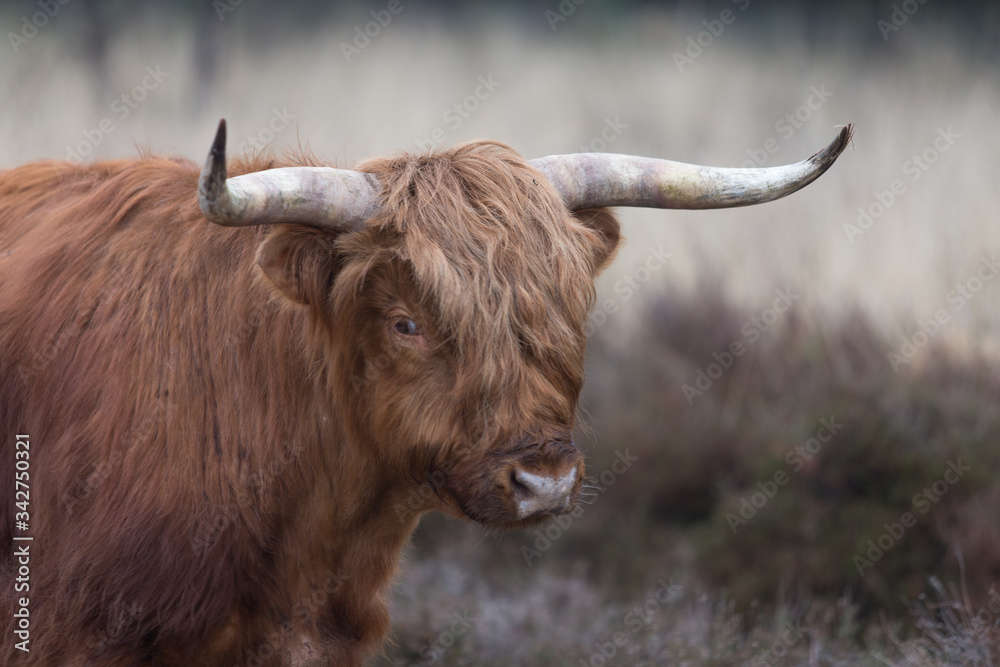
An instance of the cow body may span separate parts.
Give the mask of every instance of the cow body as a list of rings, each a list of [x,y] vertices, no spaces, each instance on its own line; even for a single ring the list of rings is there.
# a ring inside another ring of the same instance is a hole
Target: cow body
[[[306,641],[318,656],[332,637],[339,640],[338,662],[349,664],[385,630],[387,619],[378,597],[415,517],[402,526],[393,514],[390,532],[365,530],[366,523],[377,522],[389,497],[370,463],[323,444],[343,441],[341,421],[317,387],[324,382],[305,338],[304,312],[274,307],[269,291],[252,269],[260,230],[226,230],[204,223],[193,195],[198,174],[194,165],[152,158],[83,168],[62,164],[35,164],[4,174],[0,183],[0,422],[4,462],[11,459],[14,433],[31,435],[31,657],[39,664],[72,664],[75,657],[104,663],[241,664],[265,637],[290,620],[287,649]],[[298,601],[310,601],[324,585],[334,590],[308,618],[289,614]],[[0,511],[0,542],[8,545],[13,528],[11,506]],[[367,476],[366,492],[350,493],[347,469]],[[12,481],[4,474],[2,503],[13,502]],[[13,657],[9,626],[2,639],[6,659]],[[10,596],[10,561],[5,561],[3,595]],[[352,611],[329,619],[334,607]],[[316,628],[324,616],[328,638]]]
[[[423,513],[432,509],[498,529],[534,526],[575,508],[585,469],[571,436],[583,379],[586,319],[594,298],[594,279],[618,247],[619,225],[604,204],[704,208],[755,204],[792,193],[824,172],[850,141],[849,125],[827,149],[796,165],[754,170],[720,170],[645,158],[591,154],[542,158],[530,163],[497,141],[470,142],[437,154],[369,160],[354,171],[281,165],[263,159],[226,166],[224,122],[202,171],[189,161],[153,157],[88,165],[41,162],[0,173],[0,547],[0,609],[29,608],[30,643],[18,647],[19,619],[0,618],[0,662],[46,665],[358,665],[389,631],[384,593],[406,541]],[[30,501],[28,525],[18,524],[15,488],[18,434],[28,440]],[[28,546],[30,566],[14,554]]]
[[[42,162],[0,174],[0,447],[5,473],[0,480],[0,543],[10,545],[15,530],[11,474],[15,432],[31,436],[31,653],[20,656],[38,664],[202,664],[359,663],[389,629],[383,591],[421,512],[444,501],[444,511],[496,525],[510,523],[485,493],[454,493],[439,483],[432,494],[414,493],[438,472],[465,488],[494,484],[468,452],[474,442],[513,442],[535,426],[568,434],[582,377],[583,322],[591,295],[598,235],[578,224],[577,240],[560,250],[536,230],[509,229],[496,211],[483,232],[481,218],[458,210],[470,204],[456,191],[450,203],[469,222],[428,224],[416,240],[405,228],[419,213],[386,214],[356,238],[292,226],[227,229],[206,222],[195,201],[197,170],[186,161],[149,158],[84,166]],[[434,353],[410,359],[411,349],[380,345],[382,314],[395,300],[428,309],[423,326],[434,331]],[[448,178],[452,158],[438,158],[438,175],[422,178],[420,167],[395,182],[396,162],[375,163],[406,208],[415,188],[442,186],[432,179]],[[294,263],[290,285],[263,275],[272,236],[281,260]],[[0,605],[12,610],[14,561],[3,554]],[[448,416],[442,410],[472,396],[494,404],[487,424],[478,406]],[[551,246],[527,264],[515,253],[528,240]],[[468,154],[477,160],[512,159],[503,149],[490,145]],[[465,235],[452,257],[441,256],[450,228]],[[16,654],[10,620],[1,639],[6,662]],[[498,394],[529,390],[537,401],[498,402]],[[414,382],[441,396],[440,402],[412,397]],[[529,366],[512,376],[508,360],[531,353]],[[490,329],[500,310],[523,322]],[[563,460],[539,454],[533,470]],[[560,329],[548,335],[540,319],[545,314]],[[334,280],[350,282],[339,295],[329,291]],[[516,271],[534,272],[521,283],[512,280]],[[455,369],[456,353],[470,368]],[[575,224],[566,213],[555,224]],[[245,172],[272,166],[246,164]]]

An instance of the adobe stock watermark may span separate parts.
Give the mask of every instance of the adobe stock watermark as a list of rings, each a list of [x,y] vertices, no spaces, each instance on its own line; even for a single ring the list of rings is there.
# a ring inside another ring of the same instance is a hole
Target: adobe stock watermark
[[[60,503],[67,517],[72,516],[79,506],[99,490],[125,461],[125,452],[149,442],[158,427],[169,419],[177,408],[177,404],[165,396],[161,396],[146,414],[142,421],[130,427],[125,433],[122,441],[124,445],[111,451],[106,459],[92,462],[81,470],[80,482],[64,490],[60,496]]]
[[[648,593],[646,599],[640,604],[634,605],[623,617],[617,629],[602,640],[600,639],[594,643],[595,650],[588,659],[580,658],[577,663],[582,667],[603,667],[612,663],[612,659],[627,645],[633,636],[650,623],[658,612],[665,606],[671,604],[679,598],[682,592],[682,585],[674,584],[672,578],[666,581],[661,579],[657,582],[658,587]]]
[[[39,30],[47,26],[52,19],[57,15],[62,7],[69,4],[70,0],[38,0],[37,4],[41,11],[33,13],[30,18],[26,15],[21,18],[21,28],[17,33],[8,31],[7,36],[14,53],[19,54],[21,48],[37,35]]]
[[[234,12],[238,6],[242,4],[243,0],[213,0],[212,5],[220,21],[225,22],[226,14]]]
[[[42,374],[68,344],[81,334],[90,318],[99,306],[99,302],[95,302],[91,307],[78,313],[72,320],[67,320],[63,328],[53,333],[51,339],[41,348],[36,350],[34,354],[18,363],[17,370],[22,382],[26,385],[37,375]]]
[[[888,41],[891,34],[898,31],[901,27],[907,23],[910,17],[914,15],[927,0],[904,0],[901,4],[893,4],[891,7],[892,11],[887,19],[880,19],[876,22],[876,26],[879,30],[882,36],[884,41]]]
[[[725,372],[732,368],[738,358],[746,352],[749,346],[755,343],[779,320],[781,315],[788,311],[800,297],[789,288],[775,290],[776,298],[771,307],[765,309],[745,322],[741,328],[743,339],[733,341],[726,350],[711,354],[714,360],[705,367],[697,369],[693,384],[682,384],[682,390],[689,405],[693,405],[696,398],[702,396],[711,389],[715,381],[722,377]]]
[[[494,80],[492,73],[485,76],[480,75],[477,79],[479,83],[471,94],[449,107],[441,116],[448,129],[455,131],[480,108],[481,104],[490,98],[497,89],[503,85],[501,82]],[[448,136],[445,127],[437,127],[430,132],[427,137],[415,139],[415,144],[420,151],[430,151],[447,140]]]
[[[442,631],[434,640],[423,645],[418,652],[422,662],[411,663],[410,667],[424,667],[440,660],[448,649],[454,646],[460,637],[470,629],[475,620],[467,609],[460,612],[454,612],[451,617],[453,619],[448,628]]]
[[[577,7],[583,4],[587,0],[562,0],[557,8],[558,12],[550,10],[546,10],[544,15],[553,33],[576,11]]]
[[[527,565],[531,567],[535,561],[551,548],[552,544],[560,538],[571,526],[574,519],[579,519],[584,513],[583,506],[577,505],[572,511],[567,514],[554,517],[548,524],[534,531],[535,539],[532,546],[528,544],[522,544],[520,551]],[[609,488],[637,461],[639,457],[632,456],[627,448],[623,451],[619,450],[615,452],[615,460],[609,467],[596,476],[593,483],[589,477],[583,487],[588,493],[584,495],[596,497],[603,493]]]
[[[916,515],[908,511],[901,514],[897,522],[883,524],[884,531],[879,537],[867,541],[868,549],[863,554],[855,554],[853,561],[860,575],[863,576],[866,569],[870,569],[881,559],[883,555],[897,544],[905,534],[906,529],[916,525]],[[954,461],[948,461],[947,466],[941,478],[923,488],[920,492],[914,495],[911,502],[913,508],[923,515],[928,513],[948,492],[951,486],[958,483],[966,472],[971,471],[971,466],[962,465],[961,458]]]
[[[115,600],[107,607],[106,614],[108,621],[107,626],[96,634],[90,635],[85,643],[86,649],[85,653],[79,654],[68,662],[59,663],[64,667],[89,667],[98,663],[92,662],[94,658],[114,659],[112,655],[102,655],[121,638],[138,627],[140,618],[143,613],[143,605],[136,603],[127,603],[120,598]]]
[[[123,121],[169,76],[169,72],[165,72],[158,65],[145,67],[145,77],[128,91],[122,94],[111,103],[110,110],[113,115],[104,118],[99,121],[96,128],[82,131],[83,139],[75,147],[66,145],[67,152],[66,160],[80,163],[93,152],[95,148],[101,144],[106,136],[114,132],[117,127],[115,120]]]
[[[616,282],[613,291],[619,297],[606,299],[595,306],[585,325],[585,335],[590,336],[599,328],[606,324],[609,316],[618,312],[621,304],[632,298],[650,279],[651,275],[662,268],[673,255],[661,246],[649,246],[647,256],[644,262]]]
[[[905,181],[900,178],[892,181],[887,189],[874,191],[875,200],[865,207],[858,207],[856,224],[844,223],[843,228],[848,241],[852,244],[878,221],[895,202],[909,190]],[[917,182],[938,160],[942,154],[948,151],[961,136],[953,131],[950,126],[946,129],[938,127],[937,134],[931,145],[902,164],[901,170],[911,184]]]
[[[110,302],[123,290],[128,278],[127,271],[119,270],[104,279],[101,290],[85,309],[79,310],[72,319],[65,319],[63,328],[53,332],[44,346],[35,350],[34,354],[18,363],[17,370],[22,381],[27,384],[36,376],[43,373],[68,344],[80,335],[96,310],[104,303]],[[79,302],[77,306],[85,305]]]
[[[971,622],[975,630],[980,631],[993,626],[997,621],[1000,616],[1000,593],[992,585],[988,593],[988,601],[972,618]]]
[[[399,346],[389,346],[388,350],[380,346],[378,354],[370,358],[366,358],[364,368],[361,375],[353,373],[351,377],[351,382],[353,387],[356,392],[360,392],[367,384],[378,379],[381,375],[381,373],[393,365],[397,359],[401,349]]]
[[[325,582],[320,586],[310,583],[309,592],[299,597],[292,607],[290,616],[283,619],[276,630],[264,636],[264,640],[254,649],[249,649],[244,655],[244,660],[239,664],[248,667],[258,667],[272,663],[273,658],[291,651],[294,663],[300,665],[300,661],[295,660],[296,646],[289,646],[290,641],[296,634],[296,626],[308,626],[316,623],[315,613],[326,604],[329,597],[337,593],[351,575],[333,572],[327,568]]]
[[[834,94],[823,84],[818,89],[814,86],[810,86],[810,93],[804,103],[791,112],[786,114],[775,123],[774,127],[783,141],[787,141],[813,117],[814,112],[820,109]],[[781,142],[773,136],[765,139],[761,148],[753,149],[747,149],[746,153],[750,157],[741,166],[745,168],[762,167],[767,162],[769,157],[780,150]]]
[[[762,667],[776,664],[780,660],[787,655],[789,649],[797,644],[808,632],[808,628],[800,625],[798,621],[787,621],[784,626],[784,631],[779,638],[772,643],[770,647],[751,659],[750,667]]]
[[[951,316],[946,308],[938,308],[932,317],[918,321],[919,328],[911,336],[902,338],[902,343],[898,350],[889,352],[887,356],[893,371],[898,373],[901,366],[910,363],[917,355],[919,350],[927,346],[930,342],[951,320]],[[995,254],[991,257],[981,256],[978,269],[975,274],[949,292],[946,297],[954,312],[961,311],[1000,271],[1000,265]]]
[[[351,63],[352,59],[363,52],[372,42],[376,38],[391,24],[393,17],[399,15],[405,7],[401,0],[389,0],[385,8],[381,10],[371,10],[370,14],[373,19],[362,26],[355,26],[353,40],[349,43],[343,40],[339,45],[347,63]]]
[[[279,134],[289,127],[292,121],[296,118],[296,114],[290,113],[285,106],[280,110],[274,106],[271,116],[265,126],[256,133],[248,136],[236,146],[234,154],[239,154],[249,150],[260,152],[264,150],[275,138]]]
[[[715,43],[718,38],[723,34],[725,27],[732,24],[738,15],[732,10],[727,8],[721,11],[717,19],[701,21],[705,28],[696,34],[687,36],[687,45],[683,53],[674,50],[672,57],[679,73],[683,73],[685,67],[690,65]],[[750,5],[750,0],[731,0],[741,12],[746,10]]]
[[[223,353],[230,347],[245,343],[271,318],[281,311],[281,307],[272,300],[267,300],[261,307],[248,316],[240,319],[236,326],[228,329],[224,336],[223,345],[214,350],[213,362],[218,361]]]
[[[411,489],[405,500],[394,503],[393,509],[400,523],[403,524],[415,514],[422,513],[427,508],[428,504],[437,494],[437,489],[441,488],[454,467],[454,462],[448,460],[439,468],[425,474],[425,481],[415,488]]]
[[[779,488],[785,486],[791,479],[790,474],[783,469],[778,469],[773,474],[770,480],[758,481],[756,486],[759,490],[740,499],[739,514],[727,513],[726,520],[734,535],[742,527],[748,524],[769,501],[777,495]],[[810,460],[819,453],[824,445],[830,442],[843,427],[832,415],[828,418],[821,418],[813,437],[808,438],[802,445],[798,445],[787,452],[784,458],[785,463],[795,472],[801,471]]]
[[[606,150],[609,145],[617,140],[629,126],[620,121],[620,117],[616,115],[614,119],[608,118],[604,118],[604,126],[599,135],[579,148],[579,152],[583,153],[590,152],[602,152]]]
[[[192,531],[188,539],[192,551],[199,554],[205,552],[222,537],[225,530],[233,525],[238,525],[241,520],[241,509],[236,502],[228,502],[214,508],[210,519],[201,521],[196,531]],[[288,465],[298,461],[304,446],[300,441],[284,447],[279,447],[275,455],[258,472],[240,470],[239,487],[258,492],[265,492],[270,489],[272,483]]]

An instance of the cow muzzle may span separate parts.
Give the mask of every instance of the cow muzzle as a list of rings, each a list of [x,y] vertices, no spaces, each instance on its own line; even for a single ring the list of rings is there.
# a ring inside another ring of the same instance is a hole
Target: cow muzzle
[[[575,508],[583,485],[585,472],[583,456],[568,433],[544,440],[531,435],[498,443],[483,455],[458,460],[440,486],[448,513],[475,521],[484,525],[506,528],[525,527],[546,521],[550,517],[570,512]],[[447,497],[454,501],[453,505],[447,502]]]
[[[571,509],[573,494],[579,474],[578,467],[574,467],[558,476],[530,471],[516,466],[511,472],[511,485],[517,510],[518,519],[523,519],[542,514],[561,514]]]
[[[565,513],[572,509],[583,478],[583,457],[572,441],[568,439],[546,443],[536,450],[512,462],[507,473],[508,486],[515,515],[518,520]]]

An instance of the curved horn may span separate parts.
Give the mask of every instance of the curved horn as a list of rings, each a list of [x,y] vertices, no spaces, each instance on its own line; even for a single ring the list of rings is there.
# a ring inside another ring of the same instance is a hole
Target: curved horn
[[[373,175],[355,171],[329,168],[298,167],[273,169],[227,178],[225,153],[226,124],[224,118],[219,125],[217,133],[199,180],[199,203],[204,216],[214,223],[226,226],[248,226],[279,223],[296,223],[340,231],[357,229],[377,212],[379,183]]]
[[[850,141],[854,125],[848,124],[826,148],[804,161],[790,165],[767,168],[712,168],[658,159],[616,154],[588,153],[549,156],[529,161],[556,188],[569,210],[608,206],[622,206],[681,209],[706,209],[744,206],[774,200],[792,193],[816,179],[831,166]]]

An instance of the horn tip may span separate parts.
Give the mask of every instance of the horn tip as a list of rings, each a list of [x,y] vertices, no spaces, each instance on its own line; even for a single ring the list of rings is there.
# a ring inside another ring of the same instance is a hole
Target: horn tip
[[[218,223],[226,218],[222,213],[225,209],[227,171],[226,166],[226,119],[221,119],[213,142],[200,176],[198,190],[200,207],[207,218]]]
[[[209,154],[206,167],[211,166],[211,171],[213,175],[217,174],[221,171],[223,181],[226,176],[226,171],[225,167],[227,132],[226,123],[225,119],[221,119],[214,139]]]
[[[854,133],[854,123],[848,123],[842,127],[836,138],[825,148],[814,155],[810,158],[810,162],[820,165],[824,170],[834,163],[841,154],[852,141]]]
[[[838,154],[844,150],[848,144],[852,141],[854,133],[854,123],[848,123],[842,127],[841,130],[836,140]]]
[[[227,133],[226,121],[223,117],[219,123],[216,135],[213,141],[211,152],[213,156],[218,155],[224,158],[225,156],[225,152]]]

